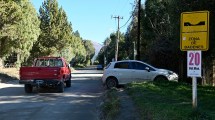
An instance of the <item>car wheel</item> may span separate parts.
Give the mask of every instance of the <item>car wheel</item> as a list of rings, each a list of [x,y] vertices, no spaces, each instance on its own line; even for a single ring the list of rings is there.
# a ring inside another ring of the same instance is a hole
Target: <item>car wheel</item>
[[[33,86],[30,84],[25,84],[24,88],[25,86],[25,92],[28,93],[32,93],[33,89]]]
[[[70,76],[66,82],[66,87],[71,87],[71,73]]]
[[[118,83],[116,78],[111,77],[107,79],[106,84],[107,88],[110,89],[118,86]]]
[[[64,84],[65,83],[61,82],[60,83],[58,86],[58,91],[59,93],[63,93],[64,91]]]
[[[154,80],[154,81],[159,82],[167,82],[168,80],[166,77],[162,76],[157,76]]]

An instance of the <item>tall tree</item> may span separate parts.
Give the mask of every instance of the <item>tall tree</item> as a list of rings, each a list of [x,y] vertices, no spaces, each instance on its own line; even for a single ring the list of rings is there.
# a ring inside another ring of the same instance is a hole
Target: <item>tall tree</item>
[[[39,17],[41,21],[40,27],[41,31],[41,33],[37,42],[34,46],[34,51],[33,49],[32,54],[35,56],[33,57],[41,56],[52,55],[56,53],[56,51],[59,53],[61,53],[63,49],[68,47],[69,40],[71,37],[72,33],[71,24],[67,22],[67,17],[65,12],[62,8],[58,8],[58,4],[56,0],[45,0],[40,8],[39,13],[40,11],[40,15]]]
[[[93,57],[95,53],[95,49],[92,42],[89,40],[84,40],[83,43],[85,47],[87,55],[86,53],[86,63],[85,61],[86,65],[90,65],[91,64],[91,60]]]
[[[29,1],[30,0],[18,0],[18,1],[9,0],[4,2],[2,0],[0,3],[0,20],[0,49],[0,56],[5,57],[13,53],[17,53],[18,55],[18,59],[17,63],[18,65],[29,57],[33,44],[36,42],[39,35],[40,30],[39,27],[39,19],[38,19],[36,11],[33,6]]]
[[[5,57],[6,56],[12,52],[13,52],[13,46],[14,48],[16,44],[13,43],[18,39],[19,34],[17,34],[18,32],[18,24],[22,19],[22,14],[20,6],[15,3],[16,2],[11,1],[7,2],[3,1],[0,1],[0,55],[1,57]]]
[[[107,39],[105,40],[103,48],[101,49],[98,55],[97,60],[98,60],[100,64],[104,64],[104,54],[106,59],[107,64],[112,61],[115,57],[115,53],[116,43],[117,38],[116,33],[111,33],[109,38],[105,38]],[[118,60],[121,60],[128,59],[127,55],[125,51],[125,47],[127,47],[125,43],[125,41],[124,34],[120,33],[119,45]]]

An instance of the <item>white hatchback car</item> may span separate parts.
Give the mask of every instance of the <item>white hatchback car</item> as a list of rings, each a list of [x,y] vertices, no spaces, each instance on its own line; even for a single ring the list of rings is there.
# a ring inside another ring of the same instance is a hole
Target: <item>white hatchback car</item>
[[[126,60],[122,61],[110,62],[104,70],[102,78],[103,84],[107,86],[107,88],[117,87],[120,84],[126,84],[135,81],[135,82],[148,81],[162,81],[160,80],[169,81],[178,81],[178,75],[175,73],[171,71],[163,69],[159,69],[152,66],[148,64],[141,61],[133,60]]]

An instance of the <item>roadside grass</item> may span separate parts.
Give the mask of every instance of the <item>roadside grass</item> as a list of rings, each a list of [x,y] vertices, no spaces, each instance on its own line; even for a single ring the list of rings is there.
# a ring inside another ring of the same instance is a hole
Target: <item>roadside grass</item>
[[[136,106],[140,113],[141,119],[142,120],[211,120],[215,119],[215,88],[211,86],[198,86],[198,108],[193,110],[192,105],[192,86],[188,84],[183,83],[171,82],[143,82],[141,83],[132,83],[127,85],[126,89],[128,93],[132,98],[134,101]]]
[[[119,98],[117,94],[117,89],[113,89],[115,88],[108,90],[104,93],[103,100],[103,104],[101,106],[101,110],[100,119],[103,120],[113,120],[117,116],[119,112],[120,102]]]

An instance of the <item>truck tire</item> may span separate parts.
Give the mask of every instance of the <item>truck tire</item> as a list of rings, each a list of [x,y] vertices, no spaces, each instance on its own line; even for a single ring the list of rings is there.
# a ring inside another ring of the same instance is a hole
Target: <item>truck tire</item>
[[[66,82],[66,87],[71,87],[71,73],[70,76],[68,80]]]
[[[67,80],[66,83],[66,87],[71,87],[71,80]]]
[[[25,92],[28,93],[32,93],[33,89],[33,86],[30,84],[25,84],[24,88],[25,86]]]
[[[64,91],[64,83],[62,82],[59,83],[61,84],[58,84],[57,88],[59,93],[63,93]]]

